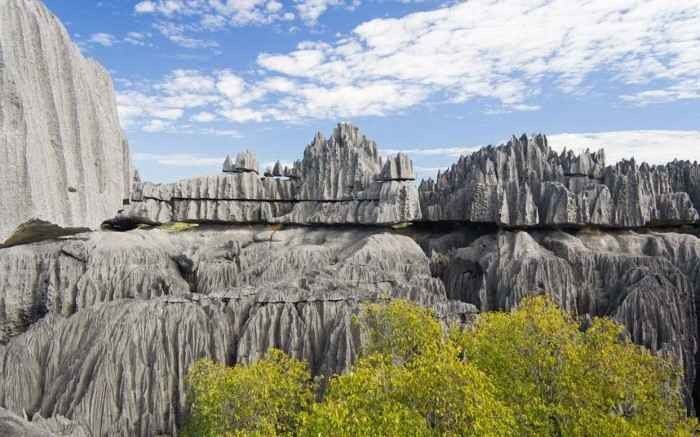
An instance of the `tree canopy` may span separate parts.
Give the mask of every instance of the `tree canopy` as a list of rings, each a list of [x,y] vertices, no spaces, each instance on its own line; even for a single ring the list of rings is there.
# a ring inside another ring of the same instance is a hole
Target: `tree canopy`
[[[543,296],[525,300],[516,312],[483,314],[471,328],[445,327],[430,311],[398,299],[386,305],[368,305],[357,319],[364,333],[362,356],[347,373],[331,377],[322,392],[314,383],[306,365],[272,349],[265,359],[248,366],[228,367],[208,361],[199,361],[190,369],[187,380],[191,414],[183,432],[187,436],[392,436],[691,436],[697,428],[696,420],[687,418],[681,395],[682,380],[679,368],[672,360],[653,355],[645,349],[629,342],[621,326],[607,319],[596,319],[586,330]]]

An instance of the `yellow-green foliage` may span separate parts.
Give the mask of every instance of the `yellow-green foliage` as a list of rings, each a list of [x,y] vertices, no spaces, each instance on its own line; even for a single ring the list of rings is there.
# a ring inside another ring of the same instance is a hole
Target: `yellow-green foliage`
[[[192,413],[185,430],[185,436],[263,436],[290,435],[310,437],[394,436],[398,437],[445,436],[693,436],[696,422],[686,418],[680,394],[681,377],[677,366],[626,341],[620,326],[608,320],[597,320],[583,333],[576,322],[544,298],[527,299],[515,313],[485,313],[471,329],[445,329],[429,311],[403,301],[367,306],[359,318],[365,345],[360,359],[349,373],[331,378],[322,400],[313,402],[310,374],[305,366],[275,350],[258,364],[229,368],[207,361],[197,362],[187,375]]]
[[[298,427],[302,412],[308,409],[313,399],[313,395],[307,366],[277,350],[270,350],[265,358],[250,366],[227,367],[208,360],[202,360],[195,363],[188,372],[187,381],[191,412],[189,420],[183,432],[185,436],[209,437],[222,436],[257,436],[292,435]]]
[[[630,343],[623,334],[623,328],[610,320],[596,319],[590,328],[583,333],[576,322],[543,296],[528,300],[514,313],[489,313],[482,315],[472,329],[454,332],[453,338],[463,351],[464,358],[484,371],[497,388],[498,397],[514,409],[517,423],[517,436],[669,436],[691,435],[697,423],[687,419],[681,396],[681,376],[678,367],[668,360],[654,356],[645,349]]]
[[[366,331],[366,344],[364,354],[351,372],[332,379],[324,403],[315,405],[313,410],[305,419],[299,435],[311,437],[332,435],[339,436],[494,436],[509,436],[515,423],[512,413],[508,407],[495,398],[496,389],[481,371],[471,364],[460,359],[456,345],[449,341],[441,325],[429,311],[401,301],[396,301],[387,306],[372,305],[366,308],[359,320]]]

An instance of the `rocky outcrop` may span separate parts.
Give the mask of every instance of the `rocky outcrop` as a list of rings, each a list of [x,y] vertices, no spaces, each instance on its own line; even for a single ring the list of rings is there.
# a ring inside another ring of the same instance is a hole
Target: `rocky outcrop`
[[[351,320],[363,303],[404,297],[434,309],[442,319],[469,323],[479,310],[509,310],[532,293],[548,293],[563,307],[579,317],[602,316],[614,318],[626,326],[633,340],[657,352],[675,357],[685,368],[688,406],[692,409],[691,389],[694,385],[697,342],[695,298],[700,290],[700,238],[676,233],[517,231],[415,229],[396,231],[368,228],[343,229],[269,226],[205,227],[173,234],[156,229],[122,233],[96,232],[75,238],[0,249],[0,320],[2,328],[0,355],[0,406],[22,416],[56,418],[62,416],[82,425],[93,435],[173,435],[187,413],[183,378],[189,365],[200,356],[231,364],[255,361],[273,346],[308,362],[316,375],[340,372],[356,359],[360,338]]]
[[[208,229],[172,234],[160,230],[88,234],[84,240],[54,241],[0,250],[1,265],[0,302],[4,346],[0,346],[0,405],[16,413],[49,417],[65,416],[86,426],[92,435],[129,436],[173,435],[186,414],[183,381],[188,366],[199,357],[210,357],[229,364],[254,361],[274,346],[308,362],[316,375],[343,371],[356,357],[360,338],[352,319],[363,303],[402,297],[432,308],[441,318],[465,323],[475,316],[476,308],[466,303],[448,300],[442,281],[431,276],[430,261],[413,239],[378,229],[348,230],[293,228],[282,230],[260,226]]]
[[[228,156],[223,165],[224,174],[183,180],[173,184],[137,184],[129,206],[122,213],[120,217],[142,223],[153,224],[179,221],[219,223],[349,224],[374,225],[389,225],[416,221],[421,218],[420,205],[411,162],[406,155],[400,154],[387,160],[383,166],[375,143],[362,135],[356,127],[344,123],[338,125],[331,137],[325,140],[319,132],[305,151],[303,160],[298,162],[291,168],[283,167],[278,163],[261,177],[258,174],[258,163],[250,151],[240,153],[234,161]]]
[[[438,175],[437,179],[422,182],[419,190],[422,214],[425,221],[455,221],[493,224],[506,227],[600,226],[610,228],[638,228],[648,226],[664,226],[698,222],[700,218],[696,207],[699,197],[700,175],[696,165],[686,162],[675,162],[662,166],[639,165],[633,160],[620,162],[614,166],[605,166],[604,153],[586,151],[579,155],[565,151],[557,154],[548,146],[546,137],[541,134],[529,137],[513,138],[508,144],[496,147],[489,146],[470,155],[461,157],[449,170]]]
[[[129,198],[131,171],[129,148],[120,128],[112,83],[108,73],[94,61],[83,57],[58,19],[37,0],[5,0],[0,3],[0,197],[4,206],[0,215],[0,241],[4,240],[15,227],[31,218],[41,218],[65,227],[76,226],[95,227],[121,207],[123,200]]]
[[[224,175],[190,179],[167,185],[139,184],[134,188],[133,203],[121,216],[139,223],[157,224],[172,221],[223,223],[251,223],[392,225],[413,222],[464,222],[494,225],[504,228],[550,228],[594,226],[604,228],[630,229],[700,223],[700,217],[696,205],[700,200],[700,170],[697,163],[675,161],[664,166],[639,165],[633,159],[606,167],[604,152],[553,152],[544,135],[515,137],[506,145],[485,148],[460,159],[447,171],[438,175],[436,180],[423,180],[417,190],[412,162],[402,153],[383,160],[378,154],[376,144],[360,134],[358,128],[341,123],[327,140],[319,133],[305,150],[304,157],[290,168],[277,163],[259,179],[256,160],[248,150],[234,160],[228,156],[224,164]]]

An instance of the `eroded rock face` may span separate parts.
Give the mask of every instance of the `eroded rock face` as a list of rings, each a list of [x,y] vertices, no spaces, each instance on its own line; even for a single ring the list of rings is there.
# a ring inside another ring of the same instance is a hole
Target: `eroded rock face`
[[[307,360],[316,375],[343,372],[358,355],[359,335],[351,320],[363,303],[402,297],[432,308],[444,319],[465,322],[476,316],[475,306],[447,299],[443,283],[431,275],[430,261],[413,239],[381,230],[344,230],[294,228],[282,230],[260,226],[194,231],[172,235],[158,230],[123,233],[92,233],[83,240],[49,242],[0,250],[4,283],[0,283],[4,346],[0,346],[0,405],[18,414],[26,411],[29,416],[55,417],[65,416],[85,426],[93,435],[120,436],[174,435],[186,412],[184,378],[187,368],[197,358],[208,357],[230,364],[257,360],[271,347],[279,348],[298,358]]]
[[[287,168],[278,163],[259,177],[257,167],[257,161],[251,152],[246,151],[238,156],[235,161],[228,157],[224,163],[224,174],[183,180],[173,184],[137,183],[130,206],[122,213],[121,217],[149,224],[179,221],[222,223],[350,224],[387,225],[417,221],[421,218],[421,210],[411,162],[405,154],[389,158],[383,168],[376,144],[361,134],[359,128],[343,123],[338,125],[332,136],[326,139],[319,133],[304,151],[304,159]]]
[[[186,414],[183,379],[190,364],[199,357],[209,357],[230,364],[256,361],[272,346],[308,362],[316,375],[344,371],[357,356],[360,338],[351,320],[363,303],[403,297],[434,309],[442,319],[469,322],[478,310],[513,309],[527,294],[549,293],[561,306],[577,316],[609,316],[624,324],[635,342],[678,359],[685,369],[688,405],[692,409],[690,393],[695,381],[696,323],[695,297],[700,289],[700,238],[674,233],[519,231],[395,231],[376,229],[285,228],[263,226],[211,227],[175,234],[156,230],[121,233],[97,232],[71,240],[39,243],[0,250],[0,297],[2,336],[0,376],[0,406],[17,413],[50,417],[64,416],[85,426],[93,435],[174,435]]]
[[[461,158],[446,172],[438,175],[437,180],[424,180],[419,189],[422,214],[425,221],[457,221],[494,224],[509,227],[595,226],[625,228],[696,223],[700,218],[697,209],[699,178],[698,165],[687,162],[675,162],[662,166],[638,165],[634,160],[621,162],[613,166],[605,166],[604,153],[586,151],[579,155],[567,151],[557,153],[550,149],[545,136],[536,135],[529,137],[513,138],[508,144],[496,147],[488,147]]]
[[[77,226],[95,227],[121,207],[123,200],[129,198],[131,171],[129,148],[120,128],[112,83],[108,73],[94,61],[83,57],[58,19],[38,0],[5,0],[0,3],[0,148],[3,152],[0,167],[0,196],[4,205],[0,216],[0,241],[4,241],[19,224],[36,217],[64,227]]]

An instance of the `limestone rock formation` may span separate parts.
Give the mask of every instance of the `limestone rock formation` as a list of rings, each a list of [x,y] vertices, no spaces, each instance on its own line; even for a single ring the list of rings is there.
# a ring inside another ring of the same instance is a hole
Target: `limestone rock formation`
[[[182,221],[220,223],[351,224],[395,224],[415,221],[421,218],[418,193],[410,160],[404,154],[389,159],[383,169],[376,144],[362,135],[356,127],[344,123],[338,125],[331,137],[326,139],[319,133],[305,150],[304,159],[287,168],[278,163],[261,178],[258,174],[258,164],[251,152],[242,152],[234,161],[228,156],[223,166],[224,174],[183,180],[173,184],[138,183],[134,189],[130,204],[121,215],[122,218],[148,224]]]
[[[158,230],[123,233],[92,233],[84,240],[47,242],[0,250],[0,271],[6,272],[0,285],[0,302],[3,333],[0,359],[4,363],[22,362],[24,366],[0,365],[0,405],[16,413],[52,417],[65,416],[86,426],[92,435],[131,436],[173,435],[186,414],[183,379],[190,364],[199,357],[210,357],[229,364],[258,360],[270,346],[279,348],[309,362],[314,373],[328,374],[344,370],[357,356],[359,337],[351,321],[362,303],[402,297],[432,308],[441,318],[463,322],[471,320],[477,311],[472,305],[447,299],[443,282],[431,276],[430,261],[413,239],[378,229],[341,230],[293,228],[282,230],[260,226],[206,229],[170,235]]]
[[[415,180],[415,175],[412,162],[406,154],[400,153],[393,157],[389,157],[384,164],[380,178],[385,181],[392,180],[400,181],[405,180]]]
[[[625,228],[696,223],[700,218],[695,202],[700,199],[698,195],[699,177],[697,165],[686,162],[674,162],[664,166],[639,165],[633,160],[621,162],[614,166],[605,166],[604,153],[586,151],[579,155],[565,151],[557,154],[548,146],[546,137],[541,134],[529,137],[513,138],[508,144],[496,147],[490,146],[462,158],[446,172],[438,175],[437,180],[424,181],[419,190],[423,220],[428,221],[458,221],[495,224],[508,227],[583,226],[592,225],[608,227]]]
[[[235,161],[231,160],[230,156],[227,156],[223,165],[223,172],[228,173],[252,173],[259,174],[259,165],[254,153],[248,150],[246,150],[237,155]]]
[[[94,61],[83,57],[58,19],[39,0],[3,0],[0,4],[0,196],[4,205],[0,217],[0,242],[18,225],[35,217],[64,226],[98,226],[100,222],[114,213],[129,196],[131,180],[131,164],[128,145],[120,129],[112,83],[107,71]]]

